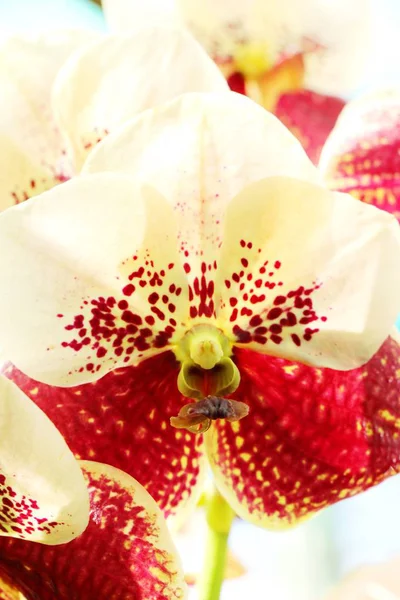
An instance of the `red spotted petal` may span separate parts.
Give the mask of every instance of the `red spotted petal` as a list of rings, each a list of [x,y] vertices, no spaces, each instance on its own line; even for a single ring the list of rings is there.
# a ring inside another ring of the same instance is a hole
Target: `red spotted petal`
[[[335,189],[350,193],[361,200],[375,205],[392,213],[400,220],[400,100],[398,92],[374,94],[350,103],[343,112],[324,149],[321,159],[321,166],[329,186]]]
[[[141,483],[156,501],[166,516],[180,512],[191,500],[195,502],[204,470],[204,461],[201,437],[177,430],[170,426],[169,419],[177,414],[186,401],[177,390],[177,380],[179,366],[172,354],[167,352],[147,360],[134,367],[115,370],[96,382],[71,388],[58,388],[39,383],[29,378],[11,365],[6,366],[4,374],[11,379],[47,414],[63,435],[72,451],[81,459],[103,462],[123,470]]]
[[[276,358],[264,356],[247,350],[238,350],[236,354],[238,366],[241,372],[241,384],[234,397],[249,404],[250,412],[248,417],[236,423],[219,422],[207,436],[207,446],[211,462],[217,481],[239,515],[251,521],[270,527],[288,526],[326,506],[362,491],[396,473],[400,458],[400,345],[390,337],[377,353],[364,367],[346,372],[314,368]]]
[[[52,547],[6,538],[0,540],[0,576],[30,600],[39,598],[43,600],[111,600],[159,600],[184,598],[186,588],[176,553],[160,513],[152,499],[132,478],[109,466],[87,462],[82,464],[89,486],[91,501],[91,515],[89,525],[83,534],[71,543]],[[14,596],[5,596],[11,600]]]
[[[306,151],[310,159],[317,165],[322,148],[329,134],[333,128],[341,111],[345,105],[344,101],[338,98],[330,96],[326,96],[307,90],[286,93],[281,95],[275,109],[275,113],[279,118],[299,140]]]

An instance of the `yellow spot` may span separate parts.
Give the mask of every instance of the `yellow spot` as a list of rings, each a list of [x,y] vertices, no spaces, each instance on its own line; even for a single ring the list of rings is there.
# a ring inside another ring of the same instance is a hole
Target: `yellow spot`
[[[279,493],[278,491],[274,491],[274,495],[275,495],[277,499],[277,503],[282,506],[286,506],[287,502],[286,498]]]
[[[273,467],[272,471],[276,479],[279,480],[281,477],[279,470],[277,467]]]
[[[238,435],[235,439],[235,443],[237,448],[239,449],[243,446],[244,442],[244,438],[239,436]]]
[[[178,440],[182,439],[183,435],[180,431],[177,431],[175,434],[175,438]]]
[[[343,499],[347,497],[349,495],[350,491],[351,490],[345,489],[343,489],[339,492],[338,497],[338,498]]]
[[[238,433],[240,429],[240,424],[237,420],[236,422],[232,422],[231,425],[232,429],[234,433]]]
[[[182,456],[180,461],[181,463],[182,468],[185,469],[186,469],[188,464],[188,460],[186,456]]]
[[[242,453],[239,455],[241,459],[245,462],[249,462],[251,458],[251,454],[247,453]]]
[[[261,471],[259,470],[257,470],[256,473],[256,479],[261,482],[263,481],[263,475]]]
[[[149,419],[151,420],[154,420],[155,416],[155,410],[154,408],[150,411],[149,415]]]
[[[345,164],[347,165],[343,165],[343,171],[348,175],[354,175],[355,173],[355,169],[354,165],[350,164]]]
[[[314,369],[314,373],[316,376],[317,383],[318,382],[322,381],[323,376],[323,372],[322,369],[316,368],[318,369]]]
[[[294,374],[298,369],[298,365],[294,365],[294,364],[292,365],[288,365],[283,367],[284,372],[290,375]]]

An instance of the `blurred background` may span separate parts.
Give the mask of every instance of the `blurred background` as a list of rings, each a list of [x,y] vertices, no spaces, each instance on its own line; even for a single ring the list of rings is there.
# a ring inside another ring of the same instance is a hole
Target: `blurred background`
[[[359,496],[340,503],[295,529],[286,532],[272,533],[257,528],[237,519],[234,523],[230,541],[230,552],[221,600],[239,600],[245,596],[260,600],[400,600],[400,475]],[[105,31],[106,27],[100,6],[89,0],[0,0],[0,41],[13,34],[72,27]],[[400,0],[371,0],[373,15],[372,47],[365,74],[357,92],[361,92],[378,87],[400,84]],[[196,600],[195,580],[202,564],[205,550],[205,529],[203,509],[199,507],[188,524],[176,536],[176,543],[183,559],[188,581],[191,585],[190,600]],[[340,588],[333,589],[339,582],[343,582]]]

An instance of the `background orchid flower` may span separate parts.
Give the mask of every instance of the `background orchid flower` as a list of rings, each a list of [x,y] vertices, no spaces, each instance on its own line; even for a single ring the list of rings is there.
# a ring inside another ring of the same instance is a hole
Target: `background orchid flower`
[[[88,522],[89,504],[87,490],[81,470],[63,438],[49,419],[16,385],[4,377],[0,377],[0,425],[1,429],[0,442],[1,447],[0,460],[0,535],[28,540],[27,547],[34,541],[49,545],[62,544],[75,538],[83,532]]]
[[[43,404],[80,456],[105,461],[135,475],[168,514],[187,501],[204,465],[202,438],[169,425],[189,398],[228,395],[249,405],[250,415],[231,424],[217,419],[204,438],[209,459],[222,490],[242,517],[273,527],[293,523],[329,503],[360,491],[392,473],[398,461],[395,435],[398,385],[393,373],[398,367],[398,342],[386,338],[397,315],[400,300],[398,223],[391,215],[323,187],[319,175],[296,140],[275,117],[245,97],[232,93],[186,94],[162,107],[146,111],[103,141],[89,157],[80,176],[0,215],[0,277],[8,293],[0,297],[0,328],[5,351],[12,362],[27,375],[47,384],[67,386],[67,391],[37,384]],[[31,382],[11,369],[7,373],[35,398]],[[73,430],[85,432],[83,444]]]
[[[88,528],[75,540],[66,545],[49,547],[14,539],[0,539],[0,595],[5,584],[9,593],[22,593],[24,598],[40,598],[44,600],[57,600],[73,598],[77,600],[119,598],[130,599],[145,598],[150,600],[181,599],[186,598],[186,587],[180,563],[161,513],[153,500],[137,482],[127,475],[110,466],[84,460],[81,464],[88,485],[90,496],[90,518]]]
[[[2,164],[0,179],[0,209],[4,209],[52,187],[78,173],[86,156],[97,142],[116,127],[142,110],[172,98],[185,91],[209,91],[226,89],[226,83],[216,67],[190,35],[185,32],[159,26],[147,28],[127,36],[99,36],[89,32],[61,32],[39,36],[33,39],[15,38],[8,40],[0,49],[0,84],[2,91],[0,102],[0,153]]]
[[[330,187],[347,192],[365,202],[373,204],[392,213],[399,219],[400,215],[400,94],[399,90],[392,89],[383,91],[375,91],[350,102],[346,107],[327,141],[321,156],[320,168]]]
[[[102,0],[105,16],[113,30],[126,31],[140,23],[169,22],[187,26],[220,67],[234,91],[244,93],[276,114],[300,140],[313,161],[317,162],[323,144],[344,105],[341,99],[356,89],[365,69],[370,45],[370,0],[356,0],[350,3],[345,0],[326,1],[322,0],[253,0],[245,2],[238,0],[152,0],[145,3],[138,0]]]

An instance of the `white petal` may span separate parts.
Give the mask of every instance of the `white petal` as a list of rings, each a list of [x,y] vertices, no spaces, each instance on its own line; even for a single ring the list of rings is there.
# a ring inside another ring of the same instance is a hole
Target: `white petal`
[[[316,182],[320,182],[320,175],[307,157],[300,144],[275,117],[244,96],[230,92],[209,94],[186,94],[156,110],[149,110],[108,138],[93,151],[82,169],[84,173],[100,172],[106,170],[134,175],[155,187],[174,206],[181,240],[188,252],[206,251],[204,240],[213,240],[217,244],[222,234],[224,210],[234,196],[250,183],[269,176],[289,176]],[[206,256],[210,259],[216,256]]]
[[[0,154],[2,167],[0,175],[0,210],[11,206],[55,185],[70,175],[70,168],[64,157],[64,145],[51,113],[50,99],[52,86],[57,73],[70,54],[88,39],[88,33],[72,31],[44,35],[33,38],[11,38],[0,47]],[[91,33],[89,39],[94,38]]]
[[[60,74],[56,83],[53,101],[60,125],[67,134],[74,150],[77,168],[81,165],[94,144],[122,123],[146,109],[162,103],[184,92],[197,91],[217,91],[227,89],[227,84],[216,66],[191,36],[183,30],[158,26],[139,30],[128,36],[108,36],[71,58]]]
[[[91,154],[84,166],[83,172],[93,172],[107,170],[134,174],[154,186],[173,207],[178,230],[179,249],[191,289],[189,293],[191,302],[190,319],[211,317],[213,313],[212,288],[222,235],[225,210],[232,198],[250,183],[267,176],[284,175],[318,182],[320,176],[297,141],[275,117],[244,96],[229,92],[217,94],[187,94],[156,110],[148,111],[105,140]]]
[[[0,376],[0,495],[1,499],[0,514],[0,535],[9,536],[53,545],[67,542],[81,534],[87,526],[89,515],[89,497],[83,475],[78,464],[61,435],[49,419],[16,385],[5,378]]]
[[[248,345],[258,351],[314,365],[346,370],[360,366],[375,353],[388,335],[400,309],[400,228],[395,218],[385,212],[360,202],[347,195],[328,191],[321,187],[289,179],[277,178],[262,181],[250,186],[237,196],[228,208],[222,252],[216,283],[217,318],[221,328],[241,345]]]
[[[120,32],[131,32],[135,27],[150,26],[156,24],[182,26],[182,20],[177,5],[176,0],[147,0],[144,2],[137,0],[102,0],[102,6],[106,20],[112,30]]]
[[[166,3],[162,0],[152,0],[149,4],[139,0],[104,0],[106,18],[113,28],[120,31],[127,31],[132,25],[147,24],[160,18],[184,22],[205,48],[219,63],[234,56],[237,49],[244,43],[250,43],[264,50],[266,58],[273,63],[288,55],[298,52],[306,52],[306,85],[322,93],[333,94],[342,94],[355,89],[363,74],[370,49],[370,0],[337,0],[333,1],[321,0],[242,0],[171,0]]]
[[[169,344],[181,322],[181,311],[187,307],[187,286],[183,270],[177,258],[176,235],[171,208],[155,191],[142,189],[128,177],[111,173],[86,177],[78,177],[18,206],[0,214],[0,277],[4,291],[0,299],[0,326],[2,345],[9,358],[23,371],[34,378],[51,384],[70,385],[95,380],[116,367],[137,362],[141,358],[163,351]]]
[[[323,0],[308,0],[303,16],[304,29],[303,36],[319,45],[320,49],[314,52],[306,53],[305,58],[306,73],[305,86],[324,94],[345,96],[356,91],[365,74],[372,48],[371,13],[371,3],[367,0],[354,0],[350,3],[346,0],[337,0],[330,2]],[[302,12],[304,1],[301,7]]]

